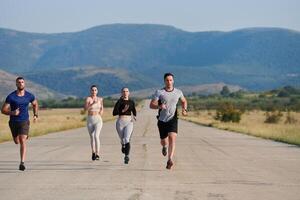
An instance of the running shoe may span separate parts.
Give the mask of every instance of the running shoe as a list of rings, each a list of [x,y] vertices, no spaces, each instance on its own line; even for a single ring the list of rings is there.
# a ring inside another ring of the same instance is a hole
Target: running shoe
[[[129,162],[129,157],[126,155],[124,158],[124,164],[128,164]]]
[[[96,155],[95,158],[95,160],[99,160],[100,159],[99,155]]]
[[[21,163],[19,166],[19,170],[24,171],[26,169],[24,163]]]
[[[167,163],[166,169],[171,169],[174,163],[173,162],[170,158]]]
[[[93,161],[96,160],[96,154],[94,153],[92,153],[92,159]]]
[[[162,155],[165,156],[167,155],[167,147],[163,147],[162,150]]]

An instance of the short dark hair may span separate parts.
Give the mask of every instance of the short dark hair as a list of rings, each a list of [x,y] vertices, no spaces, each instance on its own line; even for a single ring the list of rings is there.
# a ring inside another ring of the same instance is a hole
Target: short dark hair
[[[122,93],[124,89],[127,88],[129,91],[129,88],[127,87],[122,87],[121,91]]]
[[[174,78],[174,75],[172,73],[168,72],[169,73],[165,73],[164,75],[164,79],[165,81],[166,77],[171,76]]]
[[[93,85],[89,88],[92,89],[94,87],[96,87],[98,89],[97,85]]]
[[[16,82],[19,80],[26,80],[22,77],[20,76],[16,78]]]

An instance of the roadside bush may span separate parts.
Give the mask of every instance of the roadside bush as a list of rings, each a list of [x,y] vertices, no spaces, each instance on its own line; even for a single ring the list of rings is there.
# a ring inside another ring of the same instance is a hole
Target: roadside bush
[[[295,124],[297,121],[295,117],[289,112],[291,111],[288,111],[287,114],[285,122],[285,124]]]
[[[277,124],[280,120],[283,115],[280,111],[274,111],[270,112],[266,112],[265,116],[266,115],[265,123],[272,123]]]
[[[241,119],[242,112],[234,107],[232,103],[226,102],[221,105],[220,108],[217,109],[215,119],[224,122],[232,122],[239,123]]]

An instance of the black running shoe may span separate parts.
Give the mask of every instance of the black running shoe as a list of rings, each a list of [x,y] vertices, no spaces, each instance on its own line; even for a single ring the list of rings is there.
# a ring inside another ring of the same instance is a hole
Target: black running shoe
[[[24,163],[21,163],[19,166],[19,170],[24,171],[26,169]]]
[[[96,155],[95,158],[97,160],[101,159],[100,158],[99,155]]]
[[[167,155],[167,147],[163,147],[162,150],[162,155],[165,156]]]
[[[168,160],[167,164],[166,169],[171,169],[173,165],[174,164],[172,160],[170,160],[172,159]]]
[[[94,153],[92,153],[92,159],[93,161],[96,160],[96,154]]]
[[[129,157],[126,155],[124,158],[124,163],[127,164],[128,164],[129,160]]]

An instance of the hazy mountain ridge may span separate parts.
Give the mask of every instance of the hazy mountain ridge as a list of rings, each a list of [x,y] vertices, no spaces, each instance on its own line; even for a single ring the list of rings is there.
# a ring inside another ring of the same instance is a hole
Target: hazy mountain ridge
[[[244,90],[244,89],[238,86],[232,85],[227,85],[223,83],[217,83],[215,84],[205,84],[201,85],[185,86],[180,86],[177,88],[182,90],[185,96],[190,95],[207,95],[220,93],[224,86],[226,86],[229,88],[230,92],[235,92],[240,90]],[[132,91],[130,92],[130,96],[136,98],[151,98],[157,89],[159,89],[163,88],[163,85],[159,86],[161,87],[149,88],[140,90]],[[111,97],[116,98],[120,97],[120,93],[116,94],[110,95]]]
[[[83,94],[79,89],[88,88],[89,84],[98,83],[102,86],[105,94],[113,94],[126,84],[136,90],[147,88],[156,87],[162,83],[163,72],[171,71],[176,75],[176,85],[196,85],[223,82],[227,84],[238,85],[244,88],[257,90],[274,88],[286,85],[300,86],[300,33],[296,31],[278,28],[250,28],[226,32],[217,31],[195,32],[188,32],[170,26],[146,24],[114,24],[94,27],[80,32],[55,34],[46,34],[28,33],[5,29],[0,29],[0,69],[11,72],[22,72],[34,81],[57,91],[74,95]],[[126,82],[122,75],[116,76],[116,73],[98,73],[91,71],[90,66],[101,69],[112,69],[116,71],[126,71],[127,75],[122,74],[131,80]],[[79,66],[83,71],[70,70]],[[84,78],[80,72],[84,74],[84,70],[88,71]],[[66,86],[67,82],[72,82],[71,86]]]
[[[58,98],[65,98],[66,96],[57,92],[51,90],[45,87],[33,82],[29,80],[25,80],[26,82],[26,90],[27,90],[31,92],[39,99]],[[15,80],[17,76],[18,75],[8,73],[1,70],[0,71],[0,101],[1,101],[5,100],[6,96],[17,89],[16,88]]]

